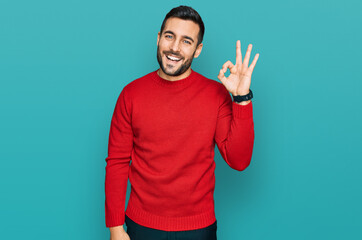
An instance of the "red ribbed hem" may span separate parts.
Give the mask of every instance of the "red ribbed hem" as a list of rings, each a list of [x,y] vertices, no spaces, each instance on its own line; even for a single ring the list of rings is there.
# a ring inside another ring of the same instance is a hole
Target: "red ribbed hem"
[[[129,202],[128,207],[127,205],[126,215],[135,222],[143,226],[155,229],[166,231],[182,231],[193,230],[203,228],[208,226],[212,224],[216,221],[214,209],[213,209],[208,212],[197,215],[190,216],[184,217],[168,217],[156,215],[135,207]]]
[[[232,107],[233,115],[236,117],[242,119],[252,118],[253,116],[253,111],[252,102],[246,105],[241,105],[234,102],[233,103]]]

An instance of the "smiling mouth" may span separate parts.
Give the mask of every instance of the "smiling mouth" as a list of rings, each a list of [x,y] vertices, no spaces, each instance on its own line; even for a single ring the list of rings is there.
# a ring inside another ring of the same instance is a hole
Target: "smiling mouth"
[[[167,59],[172,61],[177,62],[181,60],[182,58],[175,57],[170,55],[165,55]]]

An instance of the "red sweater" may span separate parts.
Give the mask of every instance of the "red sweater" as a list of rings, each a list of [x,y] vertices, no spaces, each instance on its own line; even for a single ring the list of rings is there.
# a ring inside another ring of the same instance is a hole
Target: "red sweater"
[[[111,123],[106,170],[105,185],[105,207],[106,227],[118,226],[124,224],[125,214],[138,224],[148,227],[168,231],[177,231],[199,229],[212,224],[215,220],[213,192],[215,185],[215,174],[214,149],[216,143],[223,158],[231,168],[242,171],[249,165],[252,155],[254,139],[254,128],[252,108],[252,103],[245,105],[239,105],[232,101],[229,93],[221,83],[208,79],[194,71],[186,78],[176,81],[170,81],[163,79],[154,71],[126,85],[120,94],[116,104]],[[127,183],[128,177],[131,184],[131,193],[126,212],[125,205]]]

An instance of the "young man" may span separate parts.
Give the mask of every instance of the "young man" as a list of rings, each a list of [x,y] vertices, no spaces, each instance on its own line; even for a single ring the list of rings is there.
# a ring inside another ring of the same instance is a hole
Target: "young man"
[[[192,60],[200,55],[203,45],[204,24],[198,13],[190,7],[182,6],[173,9],[166,15],[157,38],[157,59],[160,65],[159,69],[133,81],[124,87],[117,101],[111,123],[105,182],[105,202],[106,226],[110,228],[112,240],[146,240],[179,239],[211,240],[216,239],[216,222],[213,196],[215,184],[215,175],[214,148],[216,143],[223,158],[231,168],[242,171],[250,164],[254,140],[254,129],[250,86],[252,73],[259,55],[258,53],[248,67],[252,45],[248,46],[244,61],[242,59],[240,41],[236,43],[236,63],[226,62],[217,76],[222,83],[208,79],[191,69]],[[125,204],[127,181],[129,177],[131,184],[131,195],[125,212]],[[228,77],[223,76],[228,68],[231,72]],[[127,234],[123,228],[125,221],[127,225]]]

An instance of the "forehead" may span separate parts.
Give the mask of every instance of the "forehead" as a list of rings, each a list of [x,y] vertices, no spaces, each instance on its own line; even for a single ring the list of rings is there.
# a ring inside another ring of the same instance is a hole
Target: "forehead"
[[[185,20],[178,18],[172,17],[168,19],[167,18],[163,32],[168,31],[172,31],[175,35],[179,35],[183,36],[184,35],[197,39],[198,34],[199,32],[199,28],[198,24],[190,20]]]

